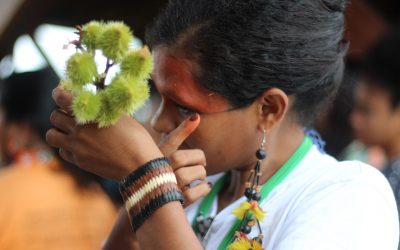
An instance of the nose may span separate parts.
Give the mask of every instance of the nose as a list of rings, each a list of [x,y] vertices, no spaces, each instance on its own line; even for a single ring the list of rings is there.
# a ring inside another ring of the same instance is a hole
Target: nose
[[[160,104],[156,112],[152,118],[151,122],[150,124],[155,131],[161,134],[167,134],[174,130],[175,128],[176,127],[172,118],[173,117],[170,113],[171,111],[165,107],[165,103],[164,100],[161,100]]]

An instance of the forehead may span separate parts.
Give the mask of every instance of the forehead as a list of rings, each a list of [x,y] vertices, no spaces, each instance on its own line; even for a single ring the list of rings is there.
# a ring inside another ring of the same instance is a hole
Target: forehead
[[[210,91],[201,86],[196,82],[193,74],[194,70],[194,66],[189,60],[175,55],[166,48],[156,48],[153,52],[154,64],[153,79],[157,88],[161,95],[169,97],[180,104],[185,105],[198,111],[208,113],[218,112],[229,107],[227,100],[218,94]]]
[[[360,79],[357,85],[356,86],[356,95],[358,96],[362,96],[366,98],[383,99],[387,99],[389,102],[390,98],[390,94],[388,90],[383,87],[380,86],[379,83],[373,82],[369,80],[365,79]]]
[[[364,79],[361,79],[356,86],[355,93],[355,101],[360,104],[367,104],[372,107],[372,106],[376,108],[389,108],[390,106],[390,93],[386,89],[382,87],[377,83],[372,82]]]

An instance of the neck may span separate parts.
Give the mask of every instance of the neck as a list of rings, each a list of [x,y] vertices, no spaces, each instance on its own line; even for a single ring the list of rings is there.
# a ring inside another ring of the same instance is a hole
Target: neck
[[[269,143],[266,148],[267,154],[267,158],[262,161],[261,168],[262,175],[261,182],[263,184],[269,180],[289,159],[301,143],[304,138],[304,132],[302,128],[296,127],[290,132],[283,133],[274,137],[269,138]],[[218,208],[221,210],[234,201],[243,196],[245,189],[245,183],[250,175],[250,171],[254,168],[255,162],[254,163],[244,168],[237,169],[230,171],[232,172],[225,188],[222,189],[220,195]]]

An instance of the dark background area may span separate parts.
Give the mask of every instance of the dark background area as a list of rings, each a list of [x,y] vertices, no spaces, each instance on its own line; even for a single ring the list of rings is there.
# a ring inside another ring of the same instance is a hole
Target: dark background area
[[[127,1],[119,0],[52,0],[22,0],[22,2],[13,16],[0,35],[0,58],[12,52],[12,47],[15,40],[22,34],[32,34],[39,24],[48,23],[69,26],[74,26],[78,24],[82,24],[94,19],[113,20],[123,20],[133,28],[137,37],[143,38],[145,27],[160,10],[167,0],[148,0],[144,1],[136,0]],[[375,37],[380,34],[384,26],[388,24],[395,25],[400,23],[400,2],[397,0],[353,0],[349,2],[348,19],[348,26],[349,30],[347,34],[351,41],[352,49],[357,57],[371,41]]]

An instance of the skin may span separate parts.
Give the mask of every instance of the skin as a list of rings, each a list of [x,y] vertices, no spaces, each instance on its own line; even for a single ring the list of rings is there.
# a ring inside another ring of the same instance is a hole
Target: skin
[[[94,125],[77,126],[74,119],[67,114],[55,110],[50,120],[57,129],[48,130],[47,139],[49,144],[60,149],[61,156],[85,169],[108,178],[121,179],[151,159],[165,155],[172,159],[175,174],[180,170],[179,185],[198,179],[202,174],[194,177],[188,169],[195,166],[205,168],[208,175],[226,171],[233,171],[231,179],[219,195],[219,210],[223,209],[234,200],[242,196],[245,182],[256,161],[255,152],[260,146],[265,129],[267,137],[266,150],[269,156],[262,163],[262,183],[268,180],[289,158],[304,138],[303,127],[297,123],[295,114],[291,112],[291,105],[294,100],[279,89],[273,88],[263,93],[248,108],[232,109],[227,100],[215,93],[210,93],[195,82],[192,73],[195,66],[176,51],[163,47],[156,47],[153,52],[155,68],[153,78],[162,98],[162,102],[152,122],[154,129],[162,134],[163,141],[159,146],[153,141],[147,131],[132,118],[124,117],[115,125],[104,129],[99,129]],[[202,249],[187,220],[182,207],[178,202],[172,202],[159,209],[148,219],[136,233],[139,244],[142,249]],[[57,104],[66,111],[71,104],[72,97],[69,93],[56,89],[53,96]],[[128,232],[117,225],[107,245],[107,249],[118,249],[117,245],[111,244],[113,240]],[[204,155],[207,162],[201,162],[200,154]],[[195,113],[199,113],[192,120],[189,118]],[[98,145],[108,145],[103,147]]]
[[[379,86],[379,84],[363,79],[358,84],[355,91],[355,107],[351,117],[352,126],[356,137],[363,143],[368,146],[379,146],[383,148],[385,153],[389,160],[391,160],[400,156],[400,107],[392,107],[390,100],[390,93],[385,89]]]
[[[18,156],[22,152],[26,150],[50,150],[49,146],[40,138],[35,130],[30,127],[30,125],[24,122],[11,122],[1,119],[0,123],[1,131],[0,140],[1,154],[1,158],[3,165],[7,165],[14,161]]]

